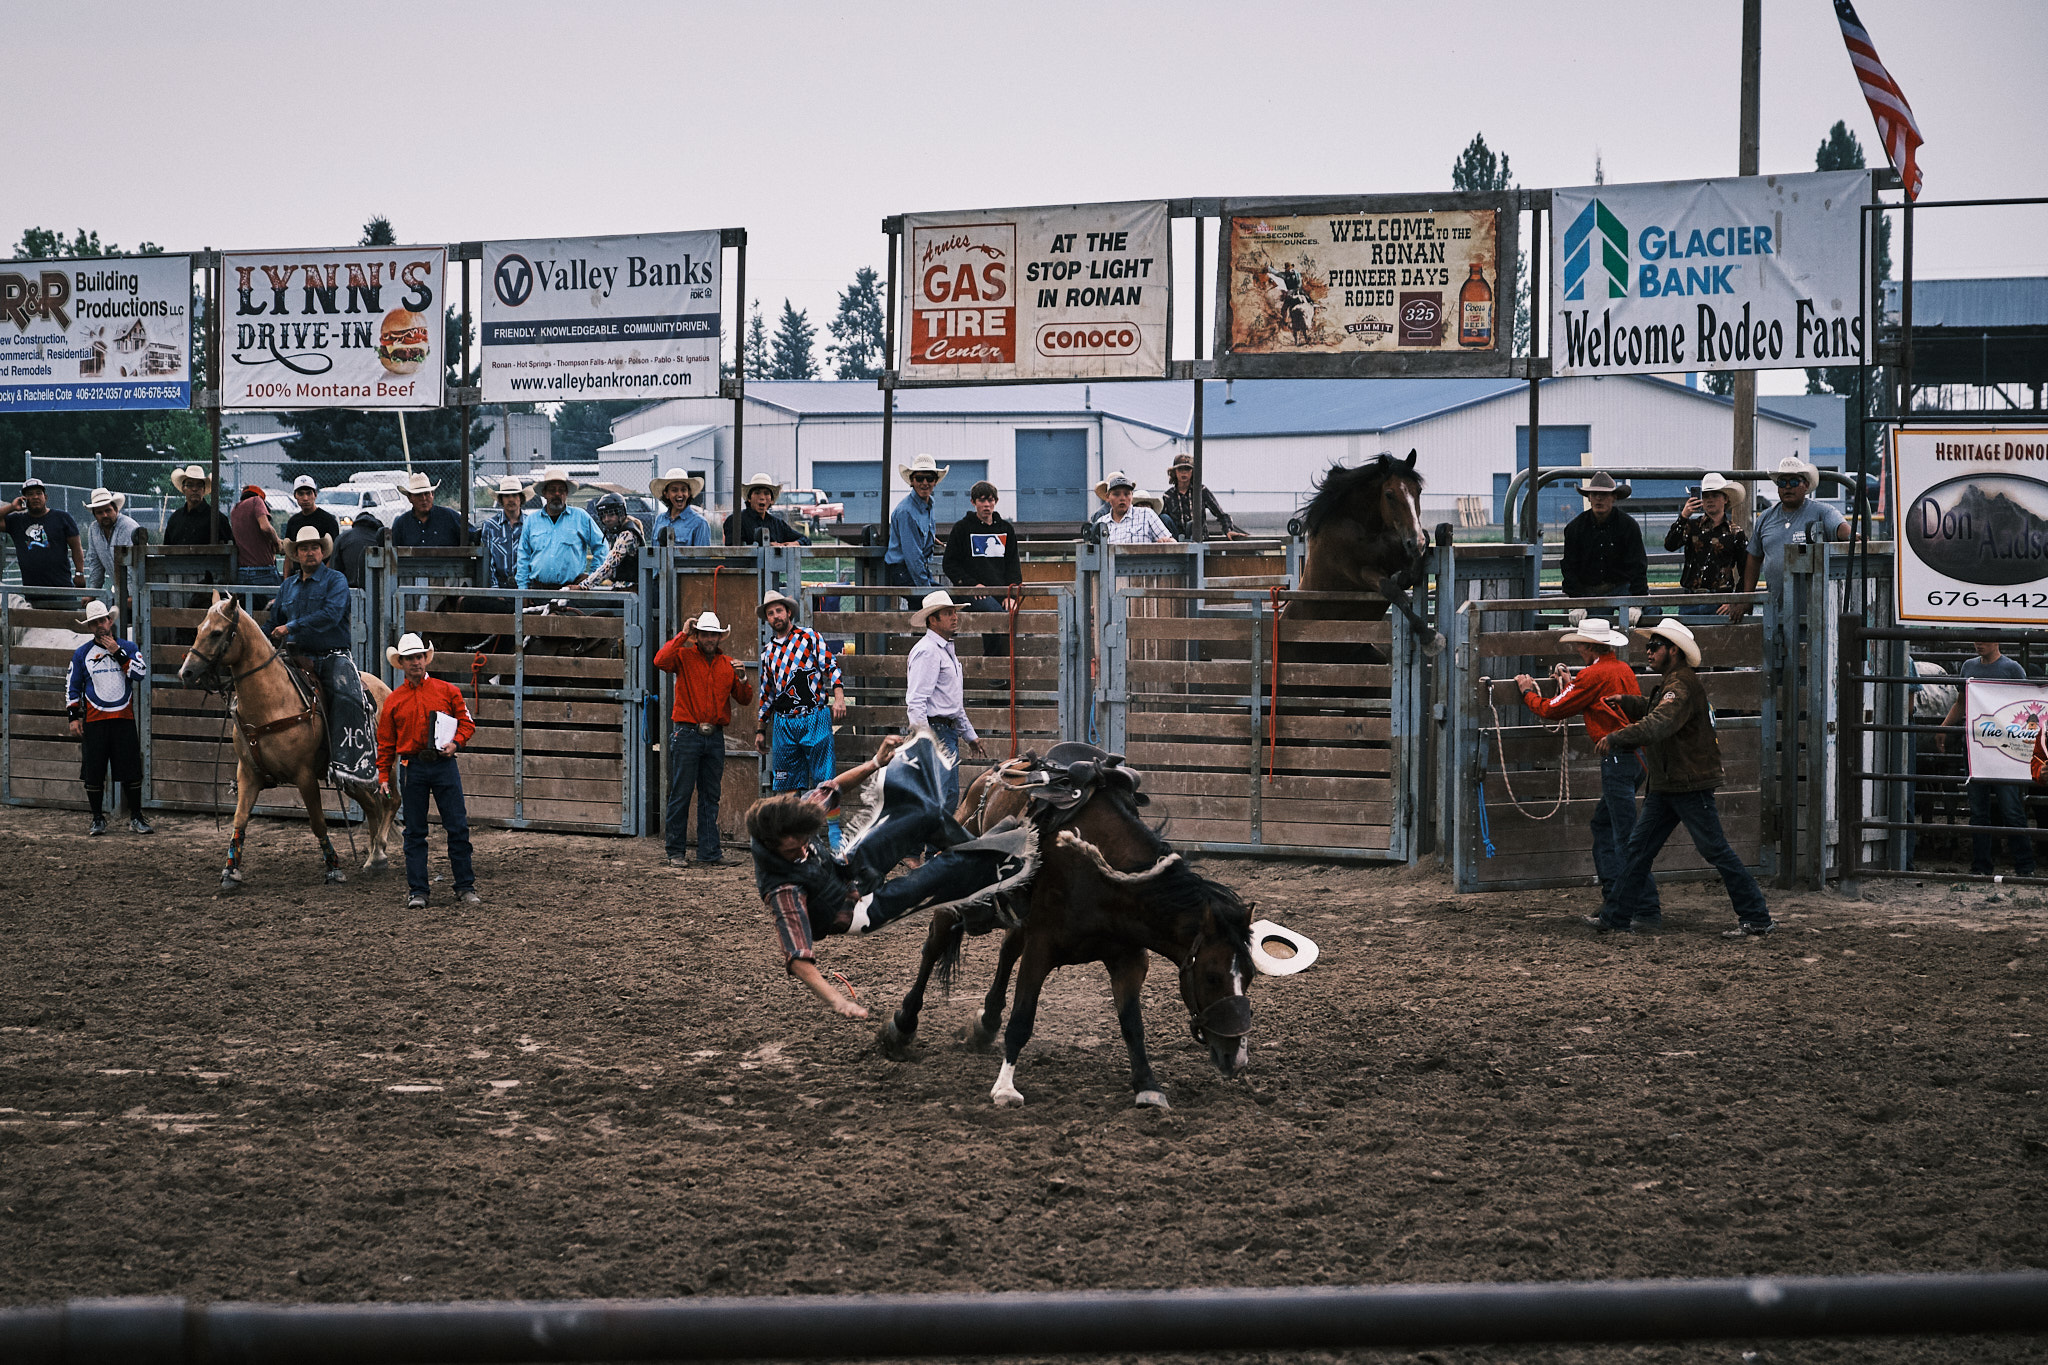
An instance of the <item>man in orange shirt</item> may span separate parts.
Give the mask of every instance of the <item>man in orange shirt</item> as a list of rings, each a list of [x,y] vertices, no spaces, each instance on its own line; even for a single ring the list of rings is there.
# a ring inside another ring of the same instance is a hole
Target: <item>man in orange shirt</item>
[[[1629,639],[1604,619],[1587,617],[1574,630],[1560,635],[1560,643],[1575,645],[1584,666],[1556,698],[1543,699],[1533,678],[1525,674],[1515,678],[1523,703],[1539,717],[1556,720],[1582,714],[1589,741],[1595,743],[1627,723],[1602,701],[1609,696],[1641,696],[1635,672],[1615,651],[1628,647]],[[1595,868],[1606,902],[1623,870],[1636,819],[1636,787],[1643,764],[1633,752],[1608,754],[1600,759],[1601,791],[1591,819]],[[1662,908],[1653,876],[1647,890],[1648,925],[1657,926]]]
[[[428,802],[430,794],[438,807],[446,837],[456,897],[461,904],[477,905],[467,814],[455,752],[476,732],[459,687],[427,675],[435,651],[416,634],[406,633],[397,647],[386,650],[387,660],[405,674],[382,707],[377,721],[377,764],[380,789],[388,795],[394,787],[394,764],[400,772],[409,909],[426,909],[428,902]],[[442,717],[452,720],[453,731],[437,737],[437,725]]]
[[[725,731],[731,720],[733,703],[750,704],[754,695],[739,666],[721,650],[728,629],[708,610],[657,651],[655,666],[675,675],[672,715],[674,726],[668,741],[668,793],[664,826],[667,860],[672,867],[685,867],[688,804],[694,789],[698,810],[698,864],[715,865],[723,862],[718,823],[726,749]]]

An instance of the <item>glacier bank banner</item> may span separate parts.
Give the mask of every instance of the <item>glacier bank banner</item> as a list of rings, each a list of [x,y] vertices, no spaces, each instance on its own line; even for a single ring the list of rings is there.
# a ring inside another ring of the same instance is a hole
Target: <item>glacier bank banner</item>
[[[1871,201],[1868,171],[1847,171],[1644,184],[1591,186],[1553,190],[1551,225],[1551,352],[1554,375],[1578,375],[1770,369],[1855,363],[1863,344],[1858,275],[1862,207]]]
[[[190,406],[192,266],[190,257],[180,255],[71,260],[0,262],[0,412],[186,408]]]

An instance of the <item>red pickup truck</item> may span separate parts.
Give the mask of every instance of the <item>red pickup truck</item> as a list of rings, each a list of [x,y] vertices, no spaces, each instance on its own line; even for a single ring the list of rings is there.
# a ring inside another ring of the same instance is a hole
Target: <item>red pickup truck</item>
[[[794,523],[800,520],[809,520],[820,523],[842,521],[845,511],[843,502],[829,501],[821,490],[800,488],[787,488],[771,510],[774,514]]]

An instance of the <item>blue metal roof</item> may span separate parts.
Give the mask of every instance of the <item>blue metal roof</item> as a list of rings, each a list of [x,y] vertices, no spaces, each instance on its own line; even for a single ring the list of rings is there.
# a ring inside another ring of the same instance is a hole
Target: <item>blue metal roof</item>
[[[1465,406],[1526,389],[1526,381],[1507,379],[1435,379],[1210,381],[1205,386],[1204,435],[1218,437],[1344,433],[1386,431]]]
[[[1915,279],[1913,288],[1914,326],[1916,333],[1929,328],[1976,329],[2048,327],[2048,277],[1999,277],[1993,278],[1938,280]],[[1885,321],[1892,326],[1899,322],[1901,281],[1886,281],[1883,286]]]
[[[1810,426],[1809,451],[1815,454],[1842,453],[1846,451],[1845,435],[1847,398],[1841,395],[1828,394],[1787,396],[1763,395],[1756,400],[1759,411]]]

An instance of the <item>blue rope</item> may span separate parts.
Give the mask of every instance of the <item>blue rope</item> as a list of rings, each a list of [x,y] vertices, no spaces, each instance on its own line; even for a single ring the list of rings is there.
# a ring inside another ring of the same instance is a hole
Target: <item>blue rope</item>
[[[1496,856],[1496,849],[1490,838],[1487,813],[1487,805],[1484,795],[1484,782],[1482,777],[1478,788],[1477,799],[1479,822],[1479,829],[1486,857],[1490,859]]]

